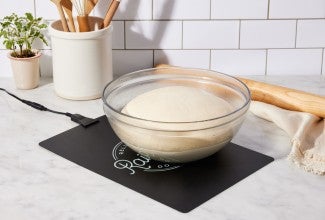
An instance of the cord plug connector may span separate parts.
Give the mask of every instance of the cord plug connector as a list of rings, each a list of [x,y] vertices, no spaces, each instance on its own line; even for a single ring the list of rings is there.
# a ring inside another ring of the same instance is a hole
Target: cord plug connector
[[[93,119],[83,116],[79,114],[70,114],[68,115],[71,119],[71,120],[83,126],[83,127],[87,127],[93,124],[98,122],[98,120],[97,119]]]

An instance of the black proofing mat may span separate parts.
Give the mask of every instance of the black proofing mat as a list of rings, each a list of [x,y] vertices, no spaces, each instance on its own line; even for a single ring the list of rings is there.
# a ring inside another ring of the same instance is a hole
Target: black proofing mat
[[[99,122],[87,128],[79,126],[74,128],[41,142],[40,146],[61,156],[79,165],[153,199],[181,212],[188,212],[225,190],[269,163],[273,161],[273,158],[242,147],[231,143],[212,156],[195,162],[183,164],[175,164],[159,162],[151,160],[132,151],[120,141],[111,128],[105,116],[99,117]]]

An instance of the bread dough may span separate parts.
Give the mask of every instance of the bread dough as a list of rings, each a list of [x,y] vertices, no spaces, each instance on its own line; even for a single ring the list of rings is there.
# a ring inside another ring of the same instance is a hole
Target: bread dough
[[[220,97],[203,89],[184,86],[170,86],[152,90],[137,96],[124,106],[122,113],[138,118],[147,120],[135,120],[129,117],[119,116],[111,122],[112,128],[121,140],[133,150],[152,159],[169,162],[181,163],[200,159],[210,155],[218,151],[230,141],[242,122],[243,118],[234,119],[227,117],[216,120],[209,120],[226,115],[234,111],[235,107]],[[195,122],[193,123],[178,123],[180,122]],[[161,123],[163,122],[176,122],[174,123]]]
[[[218,97],[213,94],[201,89],[197,88],[182,86],[170,86],[168,87],[158,88],[142,94],[133,99],[122,109],[122,113],[135,117],[152,121],[167,122],[187,122],[200,121],[212,119],[226,115],[233,111],[233,107],[228,102],[223,99]]]

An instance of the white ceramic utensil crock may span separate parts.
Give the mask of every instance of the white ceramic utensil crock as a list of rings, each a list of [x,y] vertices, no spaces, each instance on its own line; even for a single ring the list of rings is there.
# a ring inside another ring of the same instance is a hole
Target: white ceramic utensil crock
[[[89,17],[91,29],[95,31],[85,32],[63,32],[61,21],[56,21],[51,24],[49,28],[51,39],[53,62],[53,79],[55,92],[61,97],[74,100],[87,100],[99,98],[105,85],[113,79],[112,66],[112,44],[111,40],[112,36],[112,26],[98,30],[102,22],[102,18],[93,17]]]

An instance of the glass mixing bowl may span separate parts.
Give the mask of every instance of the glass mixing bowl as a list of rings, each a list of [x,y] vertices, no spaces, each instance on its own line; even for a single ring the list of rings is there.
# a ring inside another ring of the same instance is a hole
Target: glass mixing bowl
[[[166,162],[181,163],[197,160],[212,155],[229,143],[240,127],[244,119],[250,103],[250,93],[246,85],[239,80],[231,76],[208,70],[167,67],[165,68],[158,68],[148,69],[130,73],[122,76],[111,82],[105,87],[102,98],[104,105],[104,111],[113,130],[120,139],[133,150],[152,159]],[[229,103],[232,107],[233,111],[225,115],[216,118],[200,121],[172,122],[167,122],[147,120],[130,116],[122,113],[122,109],[134,98],[153,89],[178,85],[197,88],[213,94]]]

